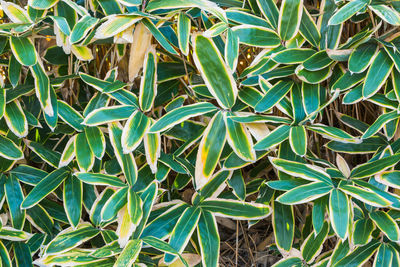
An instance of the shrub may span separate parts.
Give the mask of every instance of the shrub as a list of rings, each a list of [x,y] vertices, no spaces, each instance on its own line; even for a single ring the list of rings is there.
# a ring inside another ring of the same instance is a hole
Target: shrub
[[[400,199],[396,191],[400,186],[400,144],[398,138],[400,87],[400,40],[397,27],[400,23],[400,2],[372,0],[335,1],[271,0],[91,0],[30,0],[14,2],[0,1],[3,15],[0,27],[0,170],[0,200],[1,206],[0,255],[2,266],[152,266],[163,264],[217,266],[220,261],[220,233],[216,217],[226,217],[225,222],[240,220],[249,227],[256,228],[260,235],[272,237],[258,247],[270,255],[275,266],[359,266],[371,260],[375,266],[399,266],[400,239],[399,220]],[[246,256],[235,264],[241,265],[258,263]]]

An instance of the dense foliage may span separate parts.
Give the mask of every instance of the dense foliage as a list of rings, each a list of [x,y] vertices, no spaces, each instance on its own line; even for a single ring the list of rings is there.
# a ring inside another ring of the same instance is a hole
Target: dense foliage
[[[376,266],[399,266],[400,216],[400,168],[399,113],[400,93],[400,2],[379,0],[281,0],[77,0],[34,0],[9,2],[1,0],[0,51],[0,257],[2,266],[150,266],[163,265],[186,266],[217,266],[221,261],[220,249],[221,233],[232,220],[241,220],[242,232],[256,228],[257,234],[268,237],[257,245],[257,251],[265,251],[277,266],[359,266],[371,261]],[[237,249],[235,265],[257,264],[251,254],[238,255]]]

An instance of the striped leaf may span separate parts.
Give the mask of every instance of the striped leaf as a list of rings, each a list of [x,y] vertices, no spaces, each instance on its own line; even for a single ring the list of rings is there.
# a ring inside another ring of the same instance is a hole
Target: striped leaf
[[[122,133],[121,142],[123,149],[123,153],[129,153],[135,150],[139,146],[149,127],[152,121],[145,115],[141,112],[137,110],[138,111],[134,111],[127,121],[123,129]]]
[[[82,213],[83,189],[81,181],[75,177],[69,176],[64,180],[63,194],[64,208],[69,222],[73,227],[77,227],[80,221]]]
[[[323,182],[315,182],[304,185],[302,185],[290,190],[284,194],[278,197],[276,200],[283,204],[290,205],[295,205],[305,203],[321,197],[329,193],[333,189],[332,185],[329,185]]]
[[[204,81],[211,94],[215,97],[220,106],[227,109],[231,108],[235,103],[237,95],[237,90],[236,83],[228,67],[225,63],[222,57],[213,41],[201,35],[195,35],[192,41],[194,47],[193,58],[196,66],[199,70]]]
[[[382,86],[386,80],[390,73],[394,64],[391,59],[384,50],[380,50],[374,59],[369,69],[364,83],[363,90],[363,97],[368,98],[374,95]]]
[[[264,138],[256,143],[254,147],[255,150],[266,150],[281,143],[287,139],[288,139],[290,132],[291,127],[287,125],[281,125],[275,129],[271,132]]]
[[[330,195],[329,204],[329,213],[331,224],[335,232],[341,239],[345,240],[348,235],[349,225],[350,211],[349,202],[347,196],[341,191],[337,189],[333,189]]]
[[[187,56],[189,52],[189,42],[191,27],[191,21],[187,15],[183,12],[182,11],[179,15],[177,25],[179,47],[182,53]]]
[[[118,178],[118,177],[110,175],[98,173],[92,173],[80,172],[73,174],[78,178],[82,181],[82,182],[95,185],[113,186],[116,187],[124,187],[127,185],[122,181]]]
[[[307,150],[307,134],[304,126],[292,126],[290,129],[290,134],[289,139],[292,150],[298,155],[300,156],[304,156],[306,154]]]
[[[171,128],[176,125],[192,117],[199,116],[203,114],[217,110],[215,106],[210,103],[204,102],[194,104],[185,106],[177,108],[169,112],[162,117],[151,126],[149,130],[150,133],[154,133],[164,131]]]
[[[95,126],[104,124],[117,121],[128,119],[133,112],[137,109],[133,106],[123,105],[119,106],[103,107],[94,110],[87,115],[84,120],[83,123],[88,126]]]
[[[8,138],[3,136],[4,135],[0,135],[0,156],[6,159],[13,160],[18,160],[24,158],[23,152],[22,151],[13,141]]]
[[[271,212],[270,207],[266,205],[257,203],[248,203],[240,201],[234,200],[230,200],[209,198],[201,203],[199,206],[204,210],[211,212],[217,216],[225,217],[237,220],[260,219],[267,217]]]
[[[140,86],[139,99],[140,108],[145,112],[149,111],[152,108],[155,97],[157,93],[157,58],[154,45],[149,50],[146,54],[144,59],[143,76],[141,80]]]
[[[106,21],[101,24],[96,30],[95,38],[98,39],[104,39],[112,37],[127,29],[133,25],[141,19],[141,17],[137,16],[128,16],[114,15],[110,15],[112,16],[108,16]]]
[[[320,181],[325,183],[331,186],[332,182],[330,176],[321,168],[313,165],[292,161],[277,158],[269,157],[270,161],[277,169],[290,175],[312,181]]]
[[[177,222],[171,235],[169,242],[170,246],[175,249],[178,253],[182,253],[189,241],[191,236],[194,231],[199,220],[201,214],[201,210],[196,207],[188,207],[183,213],[180,218]],[[177,259],[177,255],[166,254],[164,260],[167,264],[171,263]]]
[[[17,37],[11,36],[10,39],[10,47],[15,57],[20,64],[26,66],[32,66],[36,64],[38,60],[37,58],[38,56],[34,46],[34,43],[29,38],[23,37]]]
[[[369,2],[361,0],[356,0],[354,1],[350,1],[345,5],[340,8],[329,20],[328,23],[330,25],[335,25],[340,24],[352,17],[354,15],[366,6]]]
[[[229,144],[236,154],[242,159],[246,161],[253,161],[257,158],[253,147],[253,143],[250,134],[245,127],[241,124],[234,121],[228,117],[225,112],[224,116],[227,132],[227,139]]]
[[[281,40],[287,41],[293,38],[297,33],[299,29],[302,16],[303,8],[303,0],[283,0],[282,3],[279,15],[278,29]]]
[[[400,238],[400,231],[398,226],[396,222],[393,218],[383,211],[375,211],[371,213],[370,212],[369,216],[378,228],[391,240],[397,242]]]
[[[368,162],[364,164],[359,165],[352,170],[351,173],[351,177],[354,178],[362,178],[366,177],[371,176],[384,170],[396,164],[397,164],[400,159],[400,154],[397,154],[379,159],[374,161]]]
[[[142,240],[138,240],[136,239],[134,240],[130,240],[126,245],[121,253],[118,257],[116,262],[115,262],[114,266],[119,267],[131,266],[135,261],[138,256],[142,246]]]
[[[45,177],[31,190],[22,203],[21,206],[22,209],[26,209],[34,206],[49,194],[55,190],[62,182],[70,176],[69,172],[64,168],[60,168],[50,173]]]
[[[238,38],[240,43],[245,44],[251,46],[265,48],[274,48],[280,46],[280,39],[276,32],[268,28],[263,27],[259,26],[247,25],[239,25],[241,26],[236,26],[232,28],[233,33],[235,33]]]
[[[199,146],[196,160],[195,171],[195,180],[196,188],[200,189],[200,188],[204,186],[213,173],[219,161],[220,156],[223,148],[225,144],[227,132],[222,112],[217,112],[214,116],[207,127],[203,134],[203,136]]]
[[[197,227],[197,234],[199,238],[199,241],[203,264],[206,266],[214,267],[218,266],[220,240],[218,232],[218,228],[216,220],[212,213],[203,210],[200,216]]]
[[[136,183],[138,173],[136,163],[132,153],[123,154],[123,148],[121,142],[122,130],[115,124],[110,124],[108,130],[109,128],[109,133],[110,139],[115,155],[129,185],[132,186]]]
[[[73,248],[78,246],[88,240],[96,236],[100,231],[100,230],[93,227],[89,223],[84,223],[79,225],[75,230],[72,228],[68,228],[62,231],[47,245],[46,250],[46,255],[53,255],[67,251]]]

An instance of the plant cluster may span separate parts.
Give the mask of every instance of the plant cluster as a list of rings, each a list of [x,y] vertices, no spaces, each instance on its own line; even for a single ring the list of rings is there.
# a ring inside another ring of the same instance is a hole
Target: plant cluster
[[[243,221],[250,228],[260,224],[270,225],[272,239],[261,248],[280,259],[274,266],[360,266],[370,261],[376,266],[399,266],[400,216],[400,168],[399,113],[400,90],[400,1],[370,0],[281,0],[48,0],[6,1],[1,0],[0,49],[0,266],[208,266],[217,266],[220,260],[220,236],[217,217]]]

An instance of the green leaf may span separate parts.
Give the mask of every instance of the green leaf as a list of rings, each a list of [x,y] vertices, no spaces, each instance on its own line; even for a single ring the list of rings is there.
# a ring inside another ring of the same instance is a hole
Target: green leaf
[[[146,18],[144,18],[145,19],[142,19],[143,24],[144,24],[154,37],[165,50],[172,54],[178,55],[176,54],[178,54],[174,47],[171,45],[166,37],[151,21]]]
[[[303,258],[307,263],[311,263],[318,255],[323,248],[323,244],[328,234],[329,230],[329,223],[325,222],[320,232],[316,235],[312,232],[311,232],[305,240],[301,247],[301,251]]]
[[[122,105],[118,106],[104,107],[96,109],[89,113],[85,118],[83,123],[88,126],[95,126],[112,122],[128,119],[133,112],[136,111],[136,107],[128,105]]]
[[[183,257],[172,247],[169,244],[162,240],[154,237],[153,236],[149,236],[149,237],[142,238],[143,242],[156,249],[161,251],[170,253],[178,256],[183,263],[186,267],[189,266]]]
[[[98,173],[89,173],[82,172],[73,174],[83,182],[90,184],[97,185],[111,186],[120,187],[124,187],[127,185],[122,181],[118,178],[118,177],[110,175]]]
[[[82,205],[83,189],[81,181],[75,177],[71,176],[67,176],[69,177],[64,181],[63,196],[64,206],[68,220],[73,227],[77,227],[80,221],[82,212]]]
[[[20,104],[19,101],[15,100],[11,102],[10,102],[6,105],[5,110],[4,117],[8,127],[14,134],[20,138],[21,138],[25,137],[28,133],[28,123],[26,117]]]
[[[23,37],[17,37],[11,36],[10,39],[10,47],[15,57],[20,64],[26,66],[32,66],[36,64],[38,59],[37,58],[37,53],[35,49],[34,44],[29,38]]]
[[[58,100],[58,113],[62,120],[72,127],[78,131],[82,131],[84,130],[84,126],[82,124],[84,119],[83,119],[82,115],[65,102],[61,100]]]
[[[86,172],[90,171],[93,167],[95,160],[94,154],[93,154],[87,141],[85,133],[80,133],[76,135],[75,146],[75,153],[78,165],[80,170]]]
[[[202,261],[205,266],[215,267],[218,266],[219,253],[220,249],[220,241],[217,224],[216,220],[212,213],[203,210],[199,219],[197,227],[197,233],[200,245],[200,249],[202,257]]]
[[[143,139],[146,155],[146,160],[152,171],[152,173],[156,173],[157,171],[157,162],[161,155],[161,138],[160,133],[147,133],[144,137],[144,141]]]
[[[321,36],[318,28],[314,20],[309,13],[306,8],[303,7],[303,11],[301,20],[299,30],[301,34],[312,46],[317,47],[318,47],[321,39]]]
[[[43,66],[39,62],[34,65],[30,67],[33,76],[35,81],[35,89],[36,95],[39,100],[41,106],[45,113],[50,116],[53,116],[54,114],[50,96],[50,81],[45,71]]]
[[[263,139],[256,143],[254,147],[255,150],[266,150],[281,143],[286,140],[289,136],[290,131],[291,127],[283,124],[276,128]]]
[[[390,73],[393,67],[394,63],[384,50],[380,50],[374,59],[369,69],[364,83],[363,90],[363,97],[368,98],[374,95],[382,86],[386,80]]]
[[[356,221],[354,225],[353,236],[354,244],[357,245],[364,245],[368,243],[371,239],[371,235],[375,227],[371,219],[361,219]]]
[[[192,41],[194,49],[193,50],[193,58],[196,66],[199,70],[204,81],[211,94],[215,97],[220,106],[227,109],[231,108],[235,103],[237,95],[237,89],[235,81],[232,74],[223,60],[222,57],[213,41],[201,35],[194,36]]]
[[[88,223],[84,223],[79,225],[76,229],[68,228],[62,231],[47,245],[45,253],[48,255],[55,255],[72,249],[78,246],[86,241],[91,239],[97,235],[101,231],[93,227]]]
[[[358,165],[358,166],[354,168],[351,172],[351,177],[354,178],[362,178],[371,176],[384,170],[396,164],[397,164],[400,159],[400,154],[397,154],[389,156],[377,160]]]
[[[188,207],[183,213],[177,222],[171,235],[169,242],[170,246],[180,253],[182,253],[184,249],[188,243],[192,235],[199,220],[201,214],[201,210],[197,207]],[[177,257],[176,255],[166,254],[164,260],[168,264],[173,262]]]
[[[65,168],[60,168],[50,173],[45,177],[31,190],[22,203],[21,206],[22,209],[26,209],[34,206],[49,194],[55,190],[70,174]]]
[[[335,232],[340,238],[344,240],[347,238],[349,226],[350,211],[348,198],[343,192],[337,189],[333,189],[330,195],[329,204],[329,214],[332,226]]]
[[[390,216],[386,213],[382,211],[375,211],[371,213],[370,212],[369,216],[378,228],[391,240],[397,242],[400,238],[400,231],[398,226],[395,220]]]
[[[369,8],[375,13],[384,21],[392,25],[399,26],[400,24],[400,15],[397,11],[393,9],[388,6],[381,4],[377,5],[370,5]]]
[[[97,18],[94,18],[88,15],[86,15],[81,18],[74,26],[69,37],[71,45],[80,42],[87,34],[91,29],[93,29],[96,24],[97,24],[98,20]]]
[[[223,148],[225,144],[227,132],[222,112],[217,112],[214,116],[207,127],[203,134],[203,137],[200,143],[198,150],[195,168],[195,184],[198,189],[205,185],[213,173],[218,163]]]
[[[142,237],[148,237],[150,236],[162,239],[166,239],[171,233],[175,226],[177,221],[187,207],[187,204],[181,202],[174,205],[166,211],[160,214],[143,229]]]
[[[354,15],[366,6],[368,5],[368,1],[358,0],[354,0],[356,1],[351,1],[347,3],[347,4],[343,6],[337,11],[335,13],[328,21],[328,25],[335,25],[340,24],[352,17]]]
[[[191,21],[187,15],[183,12],[180,12],[178,18],[177,27],[178,37],[179,47],[182,53],[187,56],[189,52],[189,42],[191,27]]]
[[[333,266],[338,267],[347,266],[351,265],[356,266],[362,266],[373,254],[379,246],[380,244],[381,243],[376,240],[372,240],[367,244],[363,246],[357,248],[339,261]]]
[[[162,117],[155,123],[150,127],[149,132],[154,133],[167,130],[180,123],[192,117],[199,116],[203,114],[217,110],[215,106],[210,103],[204,102],[194,104],[185,106],[177,108],[169,112]]]
[[[57,4],[58,0],[29,0],[28,3],[29,6],[33,8],[41,10],[44,9],[48,9],[52,7],[56,4]]]
[[[12,160],[16,160],[23,159],[24,157],[22,150],[11,140],[9,138],[5,137],[2,135],[0,135],[0,156],[6,159]]]
[[[389,206],[391,203],[387,200],[377,194],[370,191],[368,191],[359,187],[354,186],[350,185],[342,185],[341,184],[340,189],[347,194],[363,202],[372,206],[378,207],[382,207]]]
[[[399,115],[396,110],[391,112],[385,113],[379,116],[373,124],[366,130],[362,136],[363,139],[369,138],[370,137],[377,133],[380,129],[389,123],[389,122],[394,120],[400,117],[400,113]]]
[[[135,225],[137,225],[141,219],[143,215],[143,211],[142,210],[143,204],[142,200],[138,194],[134,191],[133,192],[133,188],[130,188],[128,192],[128,210],[131,222]]]
[[[126,245],[121,253],[118,257],[116,262],[115,262],[114,266],[119,267],[131,266],[135,261],[139,254],[142,247],[142,240],[134,239],[135,240],[130,240]]]
[[[108,16],[106,21],[101,24],[96,30],[95,38],[98,39],[104,39],[112,37],[128,29],[137,22],[141,19],[141,17],[132,15],[130,16],[114,15],[110,15],[112,16]]]
[[[287,251],[291,251],[292,245],[294,238],[294,226],[295,228],[294,219],[294,214],[293,207],[288,205],[281,204],[281,203],[273,200],[272,207],[273,212],[272,215],[272,219],[275,239],[277,246],[281,249]]]
[[[392,263],[393,257],[395,257],[392,250],[388,245],[384,244],[382,244],[379,248],[374,261],[374,266],[390,266]]]
[[[312,71],[316,71],[321,70],[327,67],[331,64],[333,63],[333,62],[328,55],[326,51],[320,51],[316,53],[303,62],[302,64],[306,70]]]
[[[105,139],[103,132],[97,127],[86,127],[85,130],[85,135],[88,142],[90,148],[96,158],[100,159],[104,156],[106,146]]]
[[[276,29],[278,25],[279,15],[279,11],[276,5],[276,3],[272,0],[256,0],[257,3],[260,9],[260,10],[264,16],[270,23],[275,29]]]
[[[239,39],[239,42],[251,46],[265,48],[274,48],[280,46],[280,39],[276,32],[268,28],[263,27],[259,26],[247,25],[239,25],[241,26],[236,26],[231,29],[236,35]]]
[[[300,156],[304,156],[306,154],[307,150],[307,134],[304,126],[292,126],[290,129],[290,134],[289,139],[292,150],[298,155]]]
[[[297,64],[301,63],[305,61],[313,55],[314,55],[316,51],[312,49],[306,48],[290,48],[292,49],[287,49],[280,51],[275,54],[273,54],[272,60],[273,60],[278,63],[285,64]]]
[[[226,16],[224,12],[224,10],[220,9],[216,4],[210,1],[204,0],[153,0],[147,4],[146,9],[147,11],[151,12],[162,9],[190,8],[195,7],[206,10],[213,14],[225,22],[227,22]]]
[[[75,135],[70,138],[65,146],[64,150],[62,154],[59,162],[58,167],[64,167],[68,165],[73,159],[76,155],[75,154],[75,144],[76,136],[78,135]]]
[[[115,155],[129,185],[132,186],[136,183],[138,173],[136,163],[132,153],[123,154],[123,148],[121,142],[122,130],[115,124],[109,124],[109,133],[110,139]]]
[[[279,19],[278,28],[279,34],[282,40],[287,41],[293,38],[297,33],[299,29],[302,16],[303,6],[303,0],[283,0],[282,3],[279,15]]]
[[[225,112],[224,116],[227,132],[227,139],[229,144],[235,153],[242,159],[246,161],[255,161],[256,157],[255,150],[254,152],[252,139],[249,132],[247,130],[243,125],[234,121],[228,117]]]
[[[366,70],[368,67],[372,62],[377,54],[379,50],[379,46],[375,44],[371,43],[364,43],[366,44],[362,44],[354,49],[350,56],[348,63],[349,70],[354,73],[360,73]]]
[[[31,252],[28,245],[26,243],[20,242],[16,242],[13,244],[14,248],[14,253],[16,262],[16,266],[20,267],[27,266],[32,266],[32,261]]]
[[[293,82],[285,81],[279,81],[279,82],[269,89],[263,97],[257,104],[255,108],[256,113],[257,112],[263,112],[267,111],[273,107],[280,102],[291,89],[293,86]],[[266,80],[260,79],[260,85],[262,88],[267,86],[265,84]]]
[[[4,188],[11,220],[12,226],[18,230],[22,230],[25,222],[25,217],[26,215],[25,210],[22,210],[23,194],[21,186],[15,175],[11,174],[7,178],[2,175],[1,179],[6,179],[4,184]]]
[[[157,83],[156,85],[157,79],[157,58],[155,50],[155,47],[151,47],[146,54],[144,59],[143,76],[140,83],[139,100],[140,108],[145,112],[149,111],[152,107],[155,98],[157,93]]]
[[[134,111],[127,121],[123,129],[122,134],[121,141],[124,153],[129,153],[135,150],[140,144],[150,125],[151,121],[149,118],[140,111],[136,110],[138,111]]]
[[[47,163],[55,168],[57,168],[59,164],[61,156],[58,152],[53,151],[39,143],[34,142],[30,141],[26,141],[26,144],[29,148],[31,150]]]
[[[240,220],[257,219],[261,219],[266,217],[270,214],[271,210],[269,206],[263,204],[255,203],[248,203],[240,201],[234,200],[217,199],[210,198],[200,203],[199,207],[200,207],[204,210],[211,212],[216,216],[227,217],[233,219]]]
[[[278,158],[269,157],[270,161],[276,169],[277,169],[290,175],[312,181],[320,181],[325,183],[331,186],[332,182],[330,176],[321,168],[313,165],[292,161],[282,159]]]
[[[233,190],[233,192],[239,199],[244,200],[245,200],[246,196],[246,190],[244,178],[241,170],[235,170],[229,180],[227,180],[228,184]]]
[[[287,257],[289,258],[284,258],[280,260],[273,265],[271,266],[276,267],[285,267],[289,266],[294,267],[299,267],[303,266],[302,264],[302,260],[300,258],[296,257]]]
[[[122,187],[111,196],[105,203],[101,211],[101,219],[103,222],[107,222],[116,218],[118,211],[124,207],[127,202],[127,195],[128,187]]]
[[[305,203],[321,197],[329,193],[333,188],[332,186],[322,182],[315,182],[299,186],[292,189],[277,198],[276,200],[283,204],[290,205],[295,205]]]
[[[235,32],[228,28],[227,33],[227,38],[224,52],[225,60],[231,71],[235,71],[235,70],[237,66],[239,54],[239,37]]]

